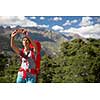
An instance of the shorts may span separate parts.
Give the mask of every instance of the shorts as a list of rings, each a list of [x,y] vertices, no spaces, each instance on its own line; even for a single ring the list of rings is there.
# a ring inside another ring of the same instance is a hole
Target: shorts
[[[27,76],[24,80],[23,77],[23,72],[18,72],[18,74],[17,78],[16,83],[36,83],[36,74],[32,75],[31,73],[31,75],[27,75]]]

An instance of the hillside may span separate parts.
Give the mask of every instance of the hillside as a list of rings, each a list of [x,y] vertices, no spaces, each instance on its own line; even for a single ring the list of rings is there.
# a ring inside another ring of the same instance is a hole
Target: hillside
[[[39,40],[41,42],[42,48],[42,56],[45,52],[48,56],[49,55],[53,56],[59,54],[60,50],[60,45],[65,41],[70,41],[76,39],[81,39],[86,42],[87,42],[87,39],[82,37],[83,36],[78,35],[80,34],[74,33],[62,34],[49,30],[44,28],[34,27],[22,27],[18,26],[14,28],[10,28],[10,26],[5,27],[5,28],[2,26],[0,26],[0,51],[6,51],[11,52],[12,50],[10,46],[10,36],[11,32],[15,30],[15,29],[22,28],[27,29],[30,33],[31,38],[34,39]],[[16,42],[18,46],[22,47],[21,42],[23,36],[21,35],[17,35],[16,38]]]
[[[58,53],[59,49],[59,45],[65,40],[65,37],[62,35],[58,33],[56,33],[52,31],[47,30],[43,28],[39,29],[41,28],[33,27],[27,27],[24,29],[27,29],[30,33],[31,38],[34,39],[39,40],[41,42],[42,46],[42,50],[48,54],[52,55]],[[3,51],[7,51],[5,50],[10,51],[11,51],[10,42],[10,35],[12,31],[18,28],[22,28],[18,26],[16,28],[12,28],[8,27],[4,28],[5,27],[0,26],[0,49]],[[17,45],[21,45],[20,44],[22,38],[22,35],[17,35],[16,37]]]
[[[41,62],[40,72],[38,78],[38,83],[100,83],[100,40],[93,39],[89,39],[86,41],[88,41],[87,43],[85,42],[81,39],[75,39],[75,40],[64,42],[61,45],[60,51],[58,56],[51,57],[46,56],[46,55],[42,57]],[[4,54],[0,54],[0,62],[1,60],[0,67],[0,82],[5,83],[15,83],[16,81],[17,74],[20,64],[20,59],[17,58],[19,57],[14,54],[10,54],[12,55],[10,56]],[[45,48],[45,51],[47,51],[50,53],[47,48]]]

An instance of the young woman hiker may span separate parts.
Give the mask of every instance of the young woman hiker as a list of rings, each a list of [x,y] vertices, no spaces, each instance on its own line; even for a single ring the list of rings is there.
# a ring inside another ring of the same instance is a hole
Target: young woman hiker
[[[35,83],[37,78],[36,77],[36,76],[39,71],[39,69],[36,69],[36,62],[35,58],[37,57],[38,53],[38,48],[36,44],[28,35],[28,31],[24,29],[17,29],[19,30],[14,30],[16,31],[12,32],[11,37],[11,46],[12,48],[15,52],[16,53],[21,57],[21,65],[19,69],[17,78],[16,82],[19,83]],[[24,48],[22,49],[20,49],[15,45],[14,38],[17,34],[21,34],[26,36],[22,39],[22,43]],[[31,47],[33,46],[34,48]],[[40,58],[39,59],[40,61]]]

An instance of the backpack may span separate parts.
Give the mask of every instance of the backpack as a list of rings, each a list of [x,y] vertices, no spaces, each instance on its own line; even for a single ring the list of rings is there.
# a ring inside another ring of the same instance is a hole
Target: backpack
[[[41,56],[41,45],[39,41],[37,40],[33,40],[33,41],[37,46],[37,56],[35,57],[36,69],[37,74],[39,74],[40,70],[40,66]],[[34,49],[34,47],[31,43],[30,46],[30,48]]]

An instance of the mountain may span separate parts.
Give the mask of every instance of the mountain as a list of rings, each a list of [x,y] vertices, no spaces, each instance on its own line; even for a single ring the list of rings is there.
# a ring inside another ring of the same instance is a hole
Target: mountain
[[[42,52],[46,53],[48,55],[54,55],[58,53],[60,46],[61,43],[66,40],[64,36],[58,33],[54,32],[50,30],[44,29],[46,28],[32,27],[25,27],[25,28],[26,29],[30,32],[29,34],[33,40],[34,39],[39,40],[42,46]],[[11,32],[15,30],[16,29],[20,28],[24,28],[19,26],[12,28],[8,26],[6,27],[0,26],[0,49],[3,51],[10,51],[8,52],[12,51],[11,47],[10,46],[10,38]],[[23,36],[19,34],[18,34],[15,39],[17,41],[17,45],[19,46],[21,45],[21,41]]]
[[[86,42],[87,42],[87,38],[85,38],[80,35],[76,33],[69,33],[67,34],[63,34],[63,35],[66,39],[70,41],[76,39],[81,39]]]
[[[0,26],[0,34],[3,33],[4,33],[4,27],[2,26]]]
[[[48,55],[55,56],[53,55],[59,54],[61,43],[65,41],[70,41],[74,39],[81,39],[85,41],[88,41],[85,38],[76,33],[71,33],[63,34],[52,31],[44,28],[36,27],[23,27],[19,26],[12,28],[9,26],[5,26],[7,27],[0,26],[0,51],[7,51],[11,52],[12,50],[10,46],[10,38],[11,32],[15,30],[15,29],[22,28],[27,29],[29,32],[29,34],[32,39],[36,39],[36,40],[40,41],[40,42],[42,46],[42,56],[45,52]],[[17,43],[18,46],[21,47],[22,47],[21,45],[22,41],[21,43],[23,36],[24,35],[18,34],[15,39]]]

